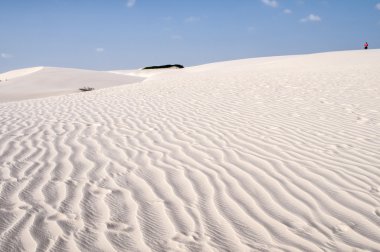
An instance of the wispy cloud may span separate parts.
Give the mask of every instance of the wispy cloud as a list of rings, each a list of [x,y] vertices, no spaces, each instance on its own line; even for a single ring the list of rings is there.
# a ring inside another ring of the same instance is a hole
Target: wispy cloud
[[[285,9],[284,8],[283,13],[288,14],[292,14],[292,10],[288,9]]]
[[[171,21],[175,19],[171,16],[168,16],[160,18],[165,21]]]
[[[101,47],[97,48],[94,50],[98,53],[102,53],[106,50],[103,48],[99,48]]]
[[[201,18],[196,16],[189,16],[191,17],[187,17],[185,20],[186,23],[192,23],[197,22],[201,20]]]
[[[311,14],[306,17],[301,19],[300,22],[318,22],[322,21],[321,17],[318,17],[320,16],[313,14]]]
[[[380,3],[377,3],[375,6],[376,9],[380,10]]]
[[[14,56],[8,53],[2,53],[1,52],[0,57],[4,59],[8,59],[13,57]]]
[[[278,2],[275,0],[261,0],[262,3],[270,7],[275,8],[279,6]]]
[[[134,7],[135,3],[136,5],[136,0],[127,0],[126,5],[129,9],[130,8]]]
[[[183,37],[180,35],[172,35],[171,38],[173,40],[182,40]]]
[[[253,32],[257,29],[256,28],[255,26],[250,26],[248,27],[247,28],[248,32]]]

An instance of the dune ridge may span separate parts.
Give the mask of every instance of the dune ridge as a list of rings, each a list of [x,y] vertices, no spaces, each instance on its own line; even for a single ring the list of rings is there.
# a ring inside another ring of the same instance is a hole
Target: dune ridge
[[[143,81],[146,78],[139,76],[123,75],[107,72],[90,70],[50,67],[36,67],[11,71],[0,75],[0,79],[4,77],[5,81],[0,81],[0,103],[24,100],[29,99],[35,99],[53,96],[75,93],[79,92],[79,89],[85,87],[90,87],[98,89],[121,85],[136,83]]]
[[[0,81],[6,81],[21,77],[27,75],[29,75],[44,69],[44,67],[40,66],[42,67],[34,67],[21,69],[10,71],[4,73],[0,73]]]
[[[378,61],[380,49],[366,52],[356,51],[225,62],[189,68],[176,72],[166,72],[138,83],[82,93],[0,104],[0,251],[285,251],[380,251],[380,100],[380,65]]]

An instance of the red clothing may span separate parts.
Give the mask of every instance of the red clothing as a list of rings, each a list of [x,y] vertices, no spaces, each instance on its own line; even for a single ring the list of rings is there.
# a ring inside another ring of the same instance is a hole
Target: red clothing
[[[368,43],[366,43],[365,42],[364,47],[368,47]]]

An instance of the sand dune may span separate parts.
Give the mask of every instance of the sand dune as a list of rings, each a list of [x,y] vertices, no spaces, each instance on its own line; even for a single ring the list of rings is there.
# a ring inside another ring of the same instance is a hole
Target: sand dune
[[[27,75],[37,72],[43,69],[45,67],[31,67],[33,68],[28,68],[15,70],[3,73],[0,74],[0,81],[6,81],[21,77]]]
[[[52,96],[79,92],[79,88],[86,86],[97,89],[140,82],[145,79],[142,77],[127,75],[122,75],[106,72],[87,70],[63,68],[40,67],[11,71],[6,73],[0,74],[0,102],[18,101],[21,100],[47,97]]]
[[[380,251],[380,56],[380,50],[371,50],[242,60],[204,65],[160,74],[139,83],[74,94],[0,104],[0,251],[367,251]]]
[[[123,75],[140,77],[145,79],[146,78],[153,78],[153,77],[161,75],[165,73],[172,73],[170,74],[177,72],[182,71],[182,69],[174,68],[163,68],[161,69],[147,69],[127,70],[120,70],[108,71],[111,73],[119,74]]]

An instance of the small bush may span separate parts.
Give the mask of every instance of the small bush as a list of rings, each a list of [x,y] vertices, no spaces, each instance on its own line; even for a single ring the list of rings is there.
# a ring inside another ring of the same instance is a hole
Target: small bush
[[[96,88],[88,87],[83,87],[78,89],[83,92],[89,91],[92,91]]]
[[[180,69],[185,67],[183,65],[175,64],[173,65],[169,65],[155,66],[151,66],[143,68],[143,70],[156,69],[171,68],[178,68]]]

